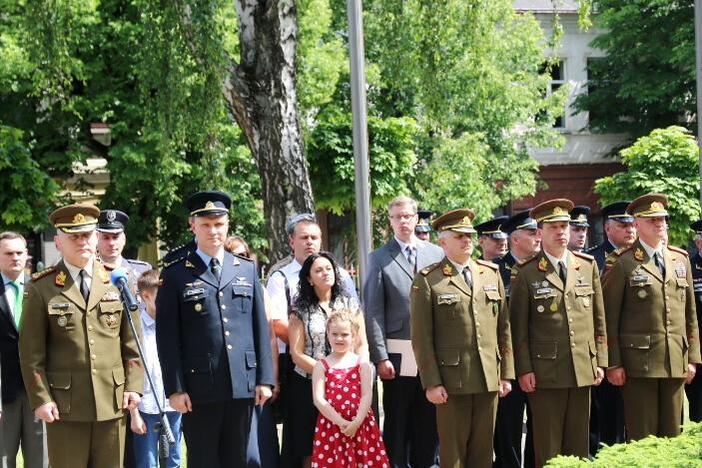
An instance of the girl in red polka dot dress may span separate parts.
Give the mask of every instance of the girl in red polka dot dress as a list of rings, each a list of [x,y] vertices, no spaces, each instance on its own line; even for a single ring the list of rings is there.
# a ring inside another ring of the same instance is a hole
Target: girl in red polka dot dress
[[[360,362],[360,357],[352,352],[359,328],[351,313],[344,310],[332,313],[327,322],[327,334],[332,353],[315,365],[312,377],[313,400],[320,413],[316,423],[311,463],[311,467],[328,468],[388,467],[389,463],[382,438],[373,413],[371,409],[373,369],[368,362]]]

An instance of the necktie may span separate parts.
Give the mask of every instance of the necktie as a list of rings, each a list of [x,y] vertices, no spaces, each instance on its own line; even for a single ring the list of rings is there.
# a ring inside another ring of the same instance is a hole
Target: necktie
[[[658,251],[654,255],[654,262],[658,268],[661,273],[662,277],[665,277],[665,265],[663,261],[662,256]]]
[[[406,256],[411,268],[414,274],[415,272],[416,274],[416,259],[414,250],[411,246],[407,246],[406,249]]]
[[[86,302],[87,303],[89,296],[89,290],[88,285],[86,280],[86,276],[87,274],[85,270],[81,269],[79,273],[80,281],[80,286],[79,284],[80,291],[82,296]]]
[[[9,283],[15,291],[15,298],[14,305],[12,310],[15,321],[16,326],[19,328],[22,313],[23,301],[23,288],[21,283],[17,280]]]
[[[219,282],[221,278],[221,266],[219,261],[217,258],[213,257],[211,260],[210,264],[210,268],[212,272],[217,280]]]
[[[468,267],[465,267],[462,272],[462,273],[464,280],[469,287],[472,287],[472,281],[470,271]]]
[[[559,261],[558,263],[559,269],[559,276],[565,286],[566,280],[566,267],[563,261]]]

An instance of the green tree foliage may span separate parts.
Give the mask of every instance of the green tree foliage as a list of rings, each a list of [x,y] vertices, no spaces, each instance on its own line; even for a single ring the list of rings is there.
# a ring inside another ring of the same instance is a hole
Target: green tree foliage
[[[590,461],[570,456],[559,456],[549,461],[547,466],[553,468],[607,468],[640,467],[691,468],[702,466],[702,423],[690,423],[685,426],[682,435],[672,438],[659,438],[651,436],[641,440],[625,444],[619,444],[601,449],[594,460]]]
[[[385,0],[369,2],[366,18],[368,58],[378,66],[380,78],[369,94],[373,111],[381,115],[401,115],[414,117],[419,125],[417,177],[409,183],[422,204],[441,210],[459,206],[478,206],[482,218],[509,200],[535,193],[537,164],[527,155],[530,147],[558,146],[562,141],[552,130],[553,121],[563,110],[566,90],[547,96],[548,74],[543,71],[544,36],[534,16],[516,14],[510,1],[457,0],[435,3],[415,1]]]
[[[592,46],[604,50],[606,57],[591,62],[588,94],[580,95],[575,102],[575,108],[579,111],[590,111],[590,128],[600,132],[626,132],[636,137],[646,134],[657,128],[680,124],[688,117],[696,114],[695,69],[694,0],[606,0],[597,2],[598,12],[594,22],[606,31],[593,40]],[[693,132],[696,125],[694,120],[688,120],[687,125]]]
[[[669,240],[672,245],[686,246],[691,237],[689,224],[700,217],[699,200],[700,181],[699,174],[699,150],[694,137],[685,128],[673,126],[663,129],[656,129],[646,136],[640,138],[631,146],[620,152],[622,162],[627,170],[596,180],[595,190],[601,197],[603,205],[619,200],[633,199],[646,193],[653,192],[663,193],[668,196],[670,217],[669,222]]]

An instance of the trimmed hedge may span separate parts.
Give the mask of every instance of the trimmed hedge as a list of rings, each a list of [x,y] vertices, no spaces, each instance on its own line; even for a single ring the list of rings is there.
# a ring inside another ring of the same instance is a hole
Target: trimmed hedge
[[[652,467],[681,468],[702,467],[702,423],[691,423],[684,426],[683,434],[674,438],[659,438],[651,436],[635,442],[604,447],[599,451],[595,459],[591,461],[571,456],[559,456],[549,461],[546,467],[571,468],[601,468],[624,467]]]

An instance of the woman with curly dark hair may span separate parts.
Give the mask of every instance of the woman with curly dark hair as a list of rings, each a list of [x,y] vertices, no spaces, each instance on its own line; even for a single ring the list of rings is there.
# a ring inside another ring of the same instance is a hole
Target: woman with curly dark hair
[[[368,344],[365,331],[364,316],[357,301],[345,294],[339,278],[337,263],[329,252],[321,252],[310,255],[304,263],[300,272],[297,298],[289,322],[290,352],[295,367],[289,376],[290,401],[283,434],[284,454],[287,448],[293,460],[301,460],[304,467],[309,467],[317,413],[312,398],[311,375],[317,361],[324,358],[330,351],[326,333],[327,317],[334,311],[344,309],[351,310],[359,328],[354,351],[361,356],[363,360],[368,361]]]

